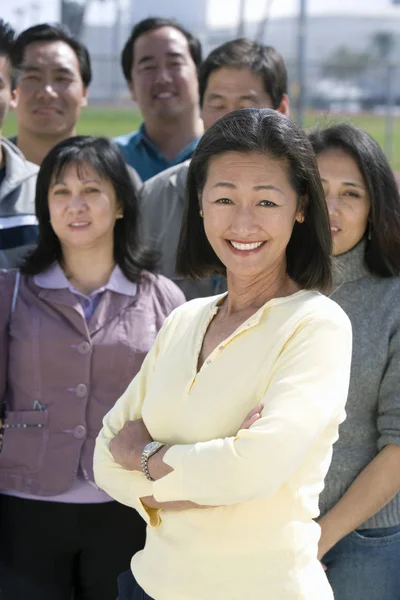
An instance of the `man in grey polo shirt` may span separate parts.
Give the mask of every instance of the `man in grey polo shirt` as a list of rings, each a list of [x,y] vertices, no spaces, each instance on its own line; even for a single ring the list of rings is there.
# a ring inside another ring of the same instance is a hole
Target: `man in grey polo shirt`
[[[273,48],[245,39],[238,39],[226,43],[212,51],[201,66],[199,73],[199,85],[200,101],[205,129],[209,128],[217,119],[234,110],[242,108],[272,108],[284,114],[289,115],[289,102],[287,92],[287,73],[283,58]],[[148,180],[144,185],[141,192],[144,230],[148,242],[155,243],[161,254],[160,272],[179,285],[188,300],[198,297],[210,296],[225,290],[225,283],[220,276],[212,276],[198,281],[183,279],[177,275],[175,269],[175,261],[183,212],[185,186],[190,159],[183,163],[173,167]]]
[[[27,161],[18,149],[1,135],[3,125],[12,99],[14,79],[12,73],[10,54],[14,41],[14,32],[8,24],[0,19],[0,268],[11,268],[19,266],[25,253],[35,244],[37,236],[37,225],[34,204],[37,166]]]

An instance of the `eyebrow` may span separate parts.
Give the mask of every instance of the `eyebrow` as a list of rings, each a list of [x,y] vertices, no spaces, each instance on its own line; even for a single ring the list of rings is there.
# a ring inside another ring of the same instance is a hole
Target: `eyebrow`
[[[100,180],[94,179],[84,179],[79,181],[84,184],[91,183],[95,183],[100,185]],[[58,185],[62,185],[66,186],[67,184],[65,181],[61,180],[57,180],[51,185],[51,189],[52,188]]]
[[[348,181],[343,181],[342,184],[350,187],[358,188],[364,190],[365,190],[365,188],[361,183]],[[323,182],[327,182],[328,184],[328,180],[324,178],[321,178],[322,183]]]
[[[262,184],[254,186],[253,185],[253,190],[258,191],[263,190],[272,191],[276,191],[282,194],[283,195],[285,195],[283,191],[279,188],[275,186],[267,184]],[[235,184],[228,182],[217,182],[217,183],[213,185],[211,189],[218,188],[216,187],[221,187],[231,189],[237,189],[237,186]]]
[[[21,72],[26,73],[30,73],[35,72],[37,73],[41,71],[40,67],[38,67],[31,65],[25,65],[27,66],[22,65],[19,69]],[[73,71],[70,69],[66,67],[56,67],[51,69],[54,70],[60,73],[72,75],[74,75]]]
[[[156,59],[157,58],[153,55],[146,55],[139,59],[139,60],[137,64],[138,66],[146,62],[148,62]],[[170,51],[172,52],[168,52],[164,55],[170,58],[184,58],[184,57],[183,53],[178,52],[174,52]]]
[[[248,92],[248,93],[240,95],[238,100],[252,100],[257,97],[257,93],[255,92]],[[217,92],[212,92],[207,95],[207,99],[208,101],[216,99],[223,99],[226,97],[222,94]]]

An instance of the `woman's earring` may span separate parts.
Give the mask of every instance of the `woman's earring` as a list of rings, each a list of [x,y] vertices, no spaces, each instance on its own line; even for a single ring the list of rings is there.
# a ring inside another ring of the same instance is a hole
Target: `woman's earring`
[[[301,225],[303,223],[305,219],[304,215],[301,215],[299,219],[298,220],[298,221]]]
[[[199,213],[201,218],[204,218],[204,214],[203,210],[200,210]]]
[[[123,214],[117,215],[116,219],[117,218],[118,219],[121,219],[125,216]]]

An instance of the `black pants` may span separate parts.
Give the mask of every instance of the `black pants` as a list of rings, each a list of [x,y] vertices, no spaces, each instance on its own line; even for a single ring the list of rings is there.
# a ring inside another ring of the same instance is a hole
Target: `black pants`
[[[70,504],[21,499],[0,494],[0,600],[73,600],[115,600],[117,593],[117,578],[119,574],[129,568],[131,556],[144,547],[145,535],[145,523],[135,510],[113,502],[101,504]]]
[[[121,574],[118,579],[118,585],[119,595],[117,600],[154,600],[145,593],[143,589],[139,586],[134,578],[132,573],[130,569],[129,570]]]

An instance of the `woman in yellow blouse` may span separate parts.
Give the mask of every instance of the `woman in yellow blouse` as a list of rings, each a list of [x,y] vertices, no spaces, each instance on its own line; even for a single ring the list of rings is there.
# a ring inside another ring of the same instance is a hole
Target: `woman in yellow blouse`
[[[138,510],[148,524],[146,546],[131,560],[135,589],[130,597],[160,600],[304,600],[326,600],[334,598],[317,555],[320,530],[314,520],[318,515],[318,500],[344,410],[348,387],[351,356],[351,326],[340,306],[319,292],[328,290],[331,282],[331,237],[326,205],[314,155],[305,134],[294,122],[271,110],[244,109],[227,115],[206,132],[195,152],[188,174],[186,205],[178,256],[178,267],[183,276],[201,277],[211,273],[227,275],[228,294],[194,300],[174,311],[166,321],[139,374],[105,419],[95,449],[96,482],[117,500]]]

